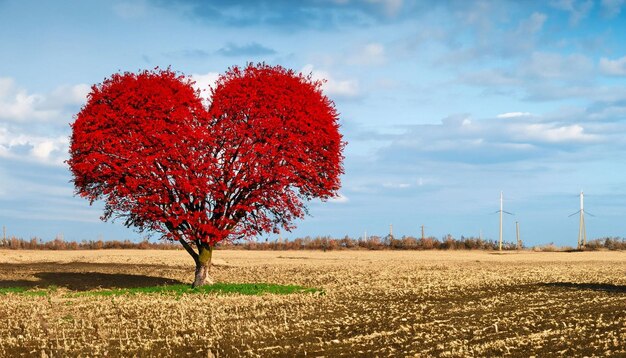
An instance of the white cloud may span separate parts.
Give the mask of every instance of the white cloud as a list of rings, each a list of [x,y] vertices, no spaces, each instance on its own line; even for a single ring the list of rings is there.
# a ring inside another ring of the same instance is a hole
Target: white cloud
[[[620,58],[615,60],[611,60],[604,57],[600,59],[599,65],[601,72],[607,75],[616,76],[626,76],[626,56]]]
[[[382,183],[382,185],[384,188],[393,189],[406,189],[411,187],[411,184],[402,182],[384,182],[386,183]]]
[[[603,9],[606,16],[609,17],[614,17],[620,14],[622,7],[626,4],[626,0],[602,0],[601,5]]]
[[[620,102],[614,103],[606,102],[601,104],[597,105],[591,110],[586,109],[586,110],[580,112],[591,120],[596,121],[613,121],[620,122],[624,119],[626,119],[626,103]],[[574,115],[578,115],[575,112]]]
[[[507,11],[502,8],[503,2],[466,2],[468,8],[458,12],[459,21],[467,24],[463,30],[455,33],[450,33],[447,38],[437,39],[438,43],[447,45],[449,51],[440,57],[443,63],[458,65],[476,61],[484,63],[485,58],[524,58],[536,48],[540,40],[544,26],[548,18],[546,14],[535,12],[526,18],[518,20],[517,27],[509,29],[500,26],[501,22],[505,17],[509,23]]]
[[[601,139],[597,135],[585,133],[584,128],[579,124],[560,126],[553,124],[533,123],[535,124],[529,124],[513,125],[509,130],[511,133],[513,138],[521,140],[528,140],[540,142],[556,143],[573,142],[592,142]]]
[[[570,15],[570,25],[577,25],[582,19],[586,18],[593,7],[593,1],[589,0],[580,1],[574,0],[553,0],[550,4],[555,8],[568,12]]]
[[[213,88],[215,84],[219,77],[219,73],[215,72],[211,72],[204,74],[192,74],[191,77],[193,81],[195,81],[194,87],[196,90],[200,90],[202,99],[207,102],[211,101],[210,100],[211,88]]]
[[[10,78],[4,78],[0,77],[0,98],[2,98],[9,95],[9,94],[12,90],[14,86],[14,80]]]
[[[33,155],[37,158],[45,160],[49,157],[51,153],[55,150],[55,143],[51,140],[43,140],[38,143],[34,144],[32,149],[31,151]]]
[[[67,107],[77,107],[85,103],[90,87],[84,84],[61,86],[47,94],[30,93],[26,90],[18,87],[12,78],[0,78],[0,119],[4,119],[17,122],[34,121],[46,121],[55,119],[59,119],[65,116],[71,116]]]
[[[386,61],[385,49],[383,45],[379,43],[369,43],[364,46],[356,51],[347,61],[349,64],[368,65],[380,65],[385,63]]]
[[[50,110],[40,110],[39,108],[44,101],[44,97],[40,95],[27,93],[25,90],[17,88],[12,78],[0,78],[0,119],[19,121],[29,119],[47,119],[57,114],[57,112]]]
[[[348,197],[344,195],[341,193],[339,193],[337,197],[329,199],[328,202],[335,203],[343,204],[344,203],[348,203],[349,201]]]
[[[602,85],[590,86],[586,83],[565,85],[559,84],[555,85],[551,84],[547,81],[537,81],[536,84],[528,83],[527,94],[525,99],[533,101],[550,101],[566,99],[566,100],[577,99],[592,100],[604,102],[618,101],[626,99],[626,87],[622,86],[600,86]]]
[[[47,102],[49,102],[51,108],[57,107],[63,105],[76,105],[81,106],[85,104],[87,100],[87,97],[91,90],[90,86],[86,84],[79,84],[77,85],[65,85],[58,87],[45,97]]]
[[[4,120],[0,124],[0,158],[5,158],[21,162],[42,164],[50,166],[62,166],[68,155],[69,137],[70,128],[68,124],[80,107],[85,103],[90,87],[84,84],[60,86],[45,94],[31,93],[25,89],[19,87],[12,78],[0,78],[0,119]]]
[[[359,96],[359,85],[357,80],[338,80],[334,78],[327,72],[315,69],[313,65],[307,64],[301,71],[304,75],[311,73],[314,80],[326,81],[322,84],[322,88],[326,95],[344,97],[350,98]]]
[[[384,46],[378,43],[371,43],[367,45],[366,45],[364,49],[364,54],[365,54],[372,57],[377,57],[384,56]]]
[[[490,69],[488,70],[483,70],[475,72],[470,72],[462,74],[459,76],[460,81],[469,85],[484,86],[490,87],[491,86],[497,87],[508,86],[514,86],[519,85],[522,81],[512,74],[501,70],[496,70]]]
[[[147,11],[145,4],[141,3],[134,2],[132,3],[120,3],[113,5],[113,9],[116,15],[124,19],[135,19],[143,17]]]
[[[534,52],[529,59],[523,66],[522,70],[526,75],[543,79],[552,79],[575,80],[591,75],[593,70],[593,62],[586,56],[579,54],[574,54],[565,56],[557,53],[541,52]]]
[[[609,124],[596,122],[590,123],[580,116],[565,119],[548,116],[540,116],[523,112],[510,112],[505,115],[516,120],[501,120],[504,117],[467,120],[467,116],[453,116],[443,119],[439,125],[430,124],[410,126],[405,132],[396,136],[389,144],[378,149],[376,160],[387,165],[388,171],[393,166],[409,166],[415,163],[461,163],[469,165],[476,165],[523,162],[554,157],[562,153],[559,148],[566,149],[567,155],[580,155],[587,152],[587,148],[615,145],[614,133],[622,133],[625,127],[617,128]],[[402,188],[401,184],[408,183],[407,179],[385,180],[384,187],[397,189]],[[421,176],[423,172],[417,165],[415,173]]]
[[[531,17],[520,22],[518,30],[518,34],[526,35],[530,34],[534,34],[540,32],[544,24],[547,19],[547,15],[540,13],[534,12]]]
[[[50,160],[53,153],[59,153],[61,150],[66,148],[68,143],[67,138],[63,137],[61,138],[39,138],[32,143],[32,148],[31,152],[35,157],[41,161],[46,162]],[[59,157],[54,159],[53,163],[60,164],[58,161]]]
[[[6,128],[0,128],[0,157],[25,161],[35,162],[48,165],[59,166],[63,166],[68,155],[69,139],[67,136],[60,136],[52,137],[31,135],[10,131]]]
[[[403,4],[403,0],[367,0],[367,2],[375,4],[379,4],[382,5],[383,10],[386,16],[391,17],[396,16],[399,12],[401,9]]]
[[[506,112],[508,113],[504,113],[497,115],[497,118],[510,118],[527,117],[532,115],[531,113],[527,112]]]

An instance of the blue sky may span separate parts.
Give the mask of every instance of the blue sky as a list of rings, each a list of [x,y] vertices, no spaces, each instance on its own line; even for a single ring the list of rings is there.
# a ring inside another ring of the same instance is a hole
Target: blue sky
[[[116,72],[168,66],[191,76],[205,89],[229,66],[261,61],[278,64],[328,80],[323,89],[341,112],[342,132],[348,142],[341,198],[327,203],[310,202],[311,216],[297,223],[299,228],[283,237],[334,235],[386,234],[391,223],[396,235],[417,235],[422,224],[428,235],[479,236],[497,240],[500,191],[504,191],[506,210],[516,214],[505,218],[504,240],[514,240],[515,221],[519,221],[522,238],[527,245],[547,243],[576,246],[578,218],[567,216],[578,210],[580,189],[584,190],[586,209],[597,216],[587,218],[588,237],[626,236],[626,34],[626,0],[488,1],[334,0],[290,1],[286,0],[232,1],[221,0],[63,1],[0,0],[0,221],[11,235],[50,239],[59,234],[73,240],[141,238],[138,234],[119,223],[100,223],[102,205],[75,198],[66,164],[70,122],[83,104],[89,87]]]

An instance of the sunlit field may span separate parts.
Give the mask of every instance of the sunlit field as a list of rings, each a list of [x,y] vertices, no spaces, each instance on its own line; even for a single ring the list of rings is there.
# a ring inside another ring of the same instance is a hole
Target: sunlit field
[[[193,280],[193,260],[183,251],[115,250],[81,251],[3,251],[0,256],[0,356],[199,356],[216,357],[247,356],[256,357],[279,356],[435,356],[454,357],[477,356],[626,356],[626,252],[530,252],[410,251],[216,251],[211,275],[223,288],[231,284],[271,284],[245,294],[219,290],[192,291],[183,286]],[[279,291],[288,285],[300,287],[291,291]],[[276,286],[278,291],[264,289]]]

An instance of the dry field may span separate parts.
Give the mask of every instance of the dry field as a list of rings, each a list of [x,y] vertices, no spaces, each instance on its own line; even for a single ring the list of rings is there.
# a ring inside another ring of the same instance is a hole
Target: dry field
[[[626,252],[543,253],[443,252],[382,252],[378,251],[308,252],[271,252],[215,251],[212,277],[221,282],[264,282],[322,288],[326,294],[305,294],[249,296],[206,294],[182,295],[141,294],[110,297],[73,295],[72,291],[87,291],[115,287],[129,288],[192,281],[192,259],[183,251],[112,251],[0,251],[0,287],[59,287],[44,297],[12,293],[0,296],[0,356],[206,356],[210,357],[269,356],[416,356],[420,357],[511,356],[626,356]]]

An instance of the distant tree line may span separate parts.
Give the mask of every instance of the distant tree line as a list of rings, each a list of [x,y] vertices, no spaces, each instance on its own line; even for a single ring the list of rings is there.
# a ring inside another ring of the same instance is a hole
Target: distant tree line
[[[18,250],[22,249],[43,250],[89,250],[112,249],[158,249],[162,250],[181,249],[180,243],[162,241],[152,242],[145,240],[139,242],[135,242],[128,240],[121,241],[115,240],[110,241],[96,240],[84,240],[80,242],[72,241],[67,241],[58,237],[53,240],[48,241],[44,241],[40,238],[35,237],[28,240],[15,237],[0,239],[0,248]]]
[[[356,239],[346,236],[342,238],[336,238],[325,236],[297,238],[292,240],[240,241],[222,244],[221,248],[256,250],[337,250],[354,249],[377,250],[461,250],[465,249],[488,250],[498,249],[497,241],[484,240],[477,238],[463,236],[459,239],[455,239],[450,234],[440,239],[433,237],[417,238],[410,236],[404,236],[397,238],[389,236],[379,236],[373,235],[364,239],[360,238]],[[510,250],[516,249],[516,244],[507,242],[503,244],[503,249]]]
[[[498,244],[497,240],[486,240],[479,238],[462,236],[459,240],[448,234],[440,239],[433,237],[418,238],[411,236],[403,236],[399,238],[395,238],[388,235],[383,237],[374,235],[365,239],[346,236],[342,238],[336,238],[325,236],[297,238],[292,240],[274,240],[221,242],[216,249],[271,250],[363,250],[498,250]],[[150,241],[146,239],[140,242],[135,242],[128,240],[121,241],[85,240],[79,242],[73,241],[66,241],[58,237],[53,240],[45,241],[39,238],[24,239],[15,237],[0,239],[0,248],[17,250],[22,249],[51,250],[88,250],[111,249],[143,249],[176,250],[182,249],[180,243],[162,240]],[[585,250],[626,250],[626,239],[618,237],[607,237],[592,240],[588,242]],[[559,247],[553,244],[533,247],[537,251],[567,251],[574,250],[568,247]],[[503,250],[514,250],[519,249],[515,243],[509,242],[503,242]]]
[[[353,249],[376,250],[498,250],[498,240],[486,240],[479,238],[461,236],[459,240],[448,234],[440,239],[433,237],[418,238],[411,236],[403,236],[399,238],[395,238],[388,235],[383,237],[374,235],[365,239],[359,238],[355,239],[347,236],[340,239],[327,236],[297,238],[292,240],[241,241],[221,244],[218,248],[253,250],[338,250]],[[592,240],[588,242],[585,250],[599,250],[603,249],[614,250],[626,250],[626,239],[617,237],[606,237]],[[560,247],[550,244],[551,245],[532,247],[542,252],[544,248],[549,247],[549,251],[572,251],[571,247]],[[502,250],[509,250],[526,249],[526,247],[518,247],[516,243],[504,241],[502,246]]]
[[[596,250],[600,249],[617,250],[626,250],[626,238],[612,237],[608,237],[604,238],[600,238],[592,240],[588,242],[585,248],[588,250]]]

